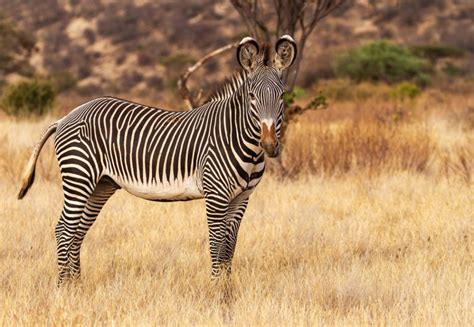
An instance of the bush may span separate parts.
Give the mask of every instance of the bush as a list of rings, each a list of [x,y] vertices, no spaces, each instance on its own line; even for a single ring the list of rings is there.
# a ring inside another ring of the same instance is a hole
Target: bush
[[[418,45],[410,47],[410,51],[414,54],[421,57],[428,59],[433,62],[437,61],[438,59],[447,58],[458,58],[464,56],[464,50],[456,47],[445,45]]]
[[[45,81],[34,80],[32,81],[24,81],[8,86],[4,92],[2,99],[2,106],[8,114],[16,116],[41,115],[47,112],[52,108],[56,93],[56,92],[51,82]]]
[[[453,64],[453,63],[448,62],[443,66],[442,71],[447,75],[455,77],[464,75],[464,71],[459,67],[458,66]]]
[[[328,106],[327,97],[321,92],[323,91],[319,91],[317,95],[313,97],[309,103],[306,107],[307,109],[311,109],[315,110],[320,109],[326,109]]]
[[[295,100],[304,96],[305,95],[305,91],[303,88],[296,86],[295,86],[292,91],[285,92],[283,98],[285,105],[286,106],[290,106],[294,104]]]
[[[403,82],[398,84],[392,89],[391,95],[394,99],[401,100],[412,100],[422,93],[421,92],[421,91],[416,84],[409,82]]]
[[[344,77],[348,77],[358,82],[363,81],[384,81],[388,83],[396,83],[405,80],[415,80],[427,71],[428,66],[423,59],[415,55],[407,48],[389,43],[385,41],[375,41],[345,52],[337,57],[335,63],[335,71],[337,75]]]

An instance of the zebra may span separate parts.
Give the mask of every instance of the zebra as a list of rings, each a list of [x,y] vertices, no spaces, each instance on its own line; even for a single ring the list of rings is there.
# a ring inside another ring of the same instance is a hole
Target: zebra
[[[237,48],[237,59],[242,69],[202,106],[183,112],[165,110],[107,96],[97,98],[78,106],[67,115],[49,126],[35,147],[26,168],[18,198],[22,200],[34,181],[36,162],[43,146],[49,137],[54,134],[54,147],[60,168],[64,201],[59,220],[55,228],[58,263],[58,285],[80,277],[80,250],[84,237],[108,199],[120,188],[138,197],[154,201],[185,201],[204,198],[208,225],[209,250],[211,257],[211,279],[230,274],[239,227],[251,194],[263,176],[265,165],[264,156],[275,157],[280,153],[280,136],[284,113],[284,89],[282,72],[294,63],[298,51],[292,36],[284,35],[275,44],[274,58],[270,61],[268,45],[261,47],[257,41],[250,37],[243,38]]]

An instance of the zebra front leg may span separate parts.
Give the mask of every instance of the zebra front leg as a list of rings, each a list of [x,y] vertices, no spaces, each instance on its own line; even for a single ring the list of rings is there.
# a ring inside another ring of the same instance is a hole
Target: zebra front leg
[[[248,195],[243,193],[230,202],[225,220],[225,224],[223,226],[224,229],[225,227],[224,240],[222,243],[221,252],[219,256],[221,269],[221,271],[227,275],[227,276],[231,274],[232,266],[232,261],[235,250],[239,228],[248,203]]]
[[[234,254],[240,224],[248,203],[248,196],[242,194],[223,206],[217,202],[218,198],[206,197],[206,207],[209,231],[209,236],[212,270],[212,278],[217,279],[223,274],[228,277],[231,272],[232,259]]]

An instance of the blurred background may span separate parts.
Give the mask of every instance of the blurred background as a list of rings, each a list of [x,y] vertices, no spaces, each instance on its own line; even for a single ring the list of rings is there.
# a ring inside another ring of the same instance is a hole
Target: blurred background
[[[0,294],[0,325],[36,324],[43,325],[109,325],[118,322],[128,325],[297,325],[359,326],[376,325],[417,326],[472,326],[473,317],[474,209],[474,0],[243,0],[117,1],[95,0],[0,0],[0,218]],[[241,227],[233,266],[234,296],[225,302],[209,278],[208,234],[203,201],[163,204],[150,203],[120,192],[109,201],[86,238],[82,253],[83,277],[80,284],[56,291],[56,245],[53,233],[61,205],[62,193],[60,175],[52,140],[47,142],[36,165],[36,183],[23,202],[16,199],[20,177],[33,147],[46,127],[86,100],[107,94],[162,108],[188,110],[182,94],[198,104],[238,69],[233,45],[248,34],[272,45],[284,32],[293,35],[299,47],[299,58],[285,77],[287,90],[282,156],[269,160],[264,178],[252,196]],[[177,83],[193,64],[199,65],[187,81],[188,92]],[[203,58],[216,50],[220,53],[199,66]]]
[[[306,171],[334,174],[361,169],[375,171],[392,168],[448,174],[451,170],[471,182],[472,139],[474,124],[474,2],[466,0],[390,0],[384,1],[354,0],[282,1],[278,0],[230,1],[105,1],[24,1],[0,0],[0,108],[0,120],[37,119],[47,113],[56,117],[64,115],[80,103],[101,95],[112,95],[159,107],[186,110],[177,82],[186,69],[214,50],[233,44],[249,33],[263,42],[274,43],[278,36],[287,33],[294,35],[299,47],[299,58],[287,77],[287,127],[284,138],[288,152],[278,162],[277,169],[288,177]],[[200,103],[238,68],[233,49],[216,55],[194,72],[188,81],[191,97],[202,91]]]
[[[39,1],[0,0],[0,36],[2,52],[0,67],[2,87],[30,78],[47,79],[53,84],[59,96],[66,94],[87,98],[105,94],[126,95],[136,99],[149,98],[158,101],[157,105],[171,103],[175,94],[177,76],[208,52],[251,34],[235,5],[229,1],[186,0],[182,1],[89,1],[74,0],[64,1],[49,0]],[[382,39],[394,44],[406,47],[425,64],[421,83],[438,82],[438,79],[472,75],[474,71],[474,6],[472,1],[421,0],[413,1],[404,0],[384,1],[355,0],[346,1],[319,22],[310,34],[304,47],[302,66],[295,84],[306,89],[315,85],[318,81],[343,77],[354,77],[347,73],[348,67],[337,66],[337,57],[358,46]],[[197,75],[200,87],[205,89],[232,73],[237,68],[234,52],[229,52],[209,62]],[[259,17],[273,34],[277,24],[276,1],[257,0]],[[298,42],[301,30],[297,24],[294,35]],[[393,76],[379,76],[388,82]],[[397,81],[413,76],[400,76]],[[367,76],[356,76],[360,80],[365,80]]]

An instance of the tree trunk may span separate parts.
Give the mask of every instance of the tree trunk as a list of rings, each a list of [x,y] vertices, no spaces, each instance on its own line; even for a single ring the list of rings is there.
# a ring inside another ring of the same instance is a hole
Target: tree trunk
[[[301,36],[300,41],[299,52],[294,64],[291,70],[288,74],[285,79],[285,82],[289,91],[291,91],[294,89],[298,75],[299,75],[300,65],[304,55],[304,49],[307,38],[306,36]]]

